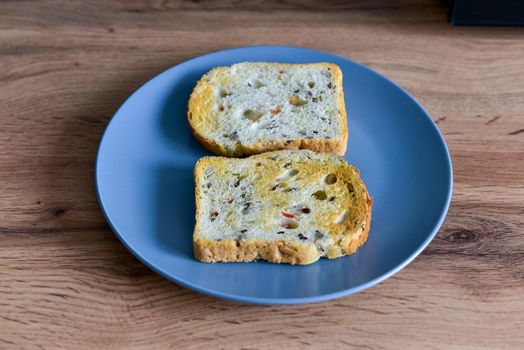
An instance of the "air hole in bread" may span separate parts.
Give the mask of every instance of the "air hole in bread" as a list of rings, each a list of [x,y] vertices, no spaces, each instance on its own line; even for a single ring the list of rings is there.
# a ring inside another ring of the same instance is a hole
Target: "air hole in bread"
[[[354,191],[354,185],[350,182],[348,183],[347,184],[348,191],[351,195]]]
[[[309,87],[312,88],[315,86],[315,82],[311,81],[309,81],[308,84]]]
[[[289,170],[289,176],[294,176],[298,174],[299,172],[299,170],[297,169],[293,169]]]
[[[308,102],[300,97],[301,96],[294,95],[289,98],[289,103],[294,106],[298,107],[306,105]]]
[[[228,96],[231,95],[225,88],[220,88],[219,87],[218,92],[219,97],[223,98]]]
[[[262,129],[266,129],[272,126],[273,125],[271,121],[263,121],[261,122],[254,122],[249,126],[250,130]]]
[[[248,109],[243,112],[244,119],[245,118],[253,122],[256,122],[262,117],[263,113],[254,111],[250,109]]]
[[[288,170],[287,170],[278,177],[277,180],[280,180],[289,178],[294,176],[298,174],[299,172],[299,170],[297,169],[290,169]]]
[[[326,184],[331,185],[336,183],[337,181],[337,177],[336,175],[331,173],[326,176],[324,180]]]
[[[258,80],[257,79],[254,83],[255,88],[258,88],[256,89],[266,86],[265,84]]]
[[[312,194],[312,198],[313,197],[318,200],[325,200],[327,197],[327,195],[325,191],[323,190],[318,190]]]
[[[338,224],[343,224],[348,218],[349,214],[347,210],[344,210],[339,216],[336,220],[335,223]]]

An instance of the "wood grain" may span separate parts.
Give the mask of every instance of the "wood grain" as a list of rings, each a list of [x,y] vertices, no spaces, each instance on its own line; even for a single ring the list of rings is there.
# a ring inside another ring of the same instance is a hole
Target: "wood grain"
[[[0,3],[0,278],[0,348],[69,348],[288,349],[348,348],[379,349],[524,349],[524,104],[524,28],[451,27],[446,20],[446,8],[436,1],[274,1],[262,3],[255,1],[73,1],[4,1]],[[418,98],[432,115],[445,137],[453,159],[455,184],[452,204],[442,229],[426,251],[399,274],[379,285],[357,295],[319,304],[285,307],[245,305],[214,299],[177,286],[149,271],[128,253],[109,230],[101,214],[94,194],[93,165],[99,139],[110,117],[129,94],[154,75],[188,58],[224,48],[258,44],[278,44],[308,47],[328,51],[357,60],[390,77]]]

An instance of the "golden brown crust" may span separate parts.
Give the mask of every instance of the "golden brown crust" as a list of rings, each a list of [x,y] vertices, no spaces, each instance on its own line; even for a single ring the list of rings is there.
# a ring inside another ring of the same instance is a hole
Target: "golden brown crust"
[[[343,77],[342,72],[339,66],[335,64],[328,64],[334,72],[336,83],[336,85],[340,87],[338,90],[339,100],[339,112],[340,120],[342,127],[342,139],[339,141],[337,150],[332,152],[338,155],[343,156],[347,149],[348,134],[347,119],[347,114],[345,106],[345,102],[343,90]]]
[[[256,240],[240,241],[230,240],[216,241],[199,238],[193,241],[194,255],[197,260],[210,263],[215,262],[248,262],[260,259],[275,263],[284,263],[304,265],[312,263],[318,260],[320,256],[318,249],[314,246],[290,242],[281,240],[277,241],[266,241]]]
[[[234,149],[229,149],[213,140],[203,135],[200,131],[217,121],[216,114],[212,107],[216,98],[214,92],[214,86],[209,83],[209,76],[214,75],[219,75],[228,67],[216,67],[204,75],[197,83],[190,97],[188,104],[188,112],[187,116],[191,131],[195,138],[208,150],[221,156],[234,157],[247,156],[261,153],[271,151],[288,149],[292,150],[307,149],[317,152],[330,153],[342,156],[346,153],[348,136],[347,117],[345,106],[343,88],[343,79],[341,70],[338,65],[330,63],[316,63],[328,68],[333,72],[338,89],[339,101],[339,113],[342,132],[341,138],[337,139],[299,139],[279,141],[268,141],[247,145],[239,143]],[[288,66],[292,64],[273,63],[276,65],[283,66]]]
[[[371,224],[371,216],[372,200],[369,194],[366,189],[366,207],[365,226],[361,233],[355,236],[344,249],[345,254],[350,254],[354,253],[357,249],[365,243],[368,237]]]
[[[188,111],[187,116],[191,132],[194,136],[205,148],[214,153],[222,155],[227,155],[227,151],[225,147],[202,135],[197,130],[207,124],[213,123],[216,119],[214,115],[212,107],[215,99],[214,88],[209,82],[209,77],[216,74],[220,74],[221,71],[227,69],[227,67],[215,67],[201,78],[197,83],[190,97],[188,104]]]

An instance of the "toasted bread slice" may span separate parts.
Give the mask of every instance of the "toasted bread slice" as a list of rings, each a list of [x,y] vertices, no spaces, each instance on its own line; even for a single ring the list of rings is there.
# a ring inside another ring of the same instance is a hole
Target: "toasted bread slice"
[[[245,62],[226,67],[216,67],[206,74],[199,80],[190,97],[188,108],[188,119],[192,132],[202,145],[214,153],[225,156],[236,157],[283,149],[304,149],[341,155],[346,151],[348,134],[342,82],[342,72],[337,65],[329,63],[300,64],[267,63],[261,62]]]
[[[265,153],[242,159],[218,157],[204,157],[199,160],[195,168],[196,210],[196,223],[193,240],[195,258],[204,262],[245,262],[261,259],[276,263],[305,264],[313,263],[321,257],[334,258],[353,253],[367,238],[370,226],[372,201],[358,171],[341,157],[304,150],[298,151],[285,150]]]

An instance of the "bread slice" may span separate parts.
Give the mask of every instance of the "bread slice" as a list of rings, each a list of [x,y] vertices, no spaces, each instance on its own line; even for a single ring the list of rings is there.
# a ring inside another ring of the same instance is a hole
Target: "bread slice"
[[[311,264],[321,257],[334,258],[355,252],[367,239],[371,217],[371,199],[358,171],[341,157],[323,153],[315,153],[308,150],[286,150],[265,153],[241,159],[218,157],[203,157],[197,163],[195,169],[196,205],[196,223],[193,240],[195,258],[204,262],[245,262],[261,259],[276,263]]]
[[[255,62],[245,62],[226,67],[216,67],[206,74],[199,80],[190,97],[188,108],[188,120],[194,136],[209,150],[220,155],[236,157],[283,149],[309,149],[315,151],[342,155],[346,152],[348,134],[342,82],[342,72],[338,66],[330,63],[293,64]]]

